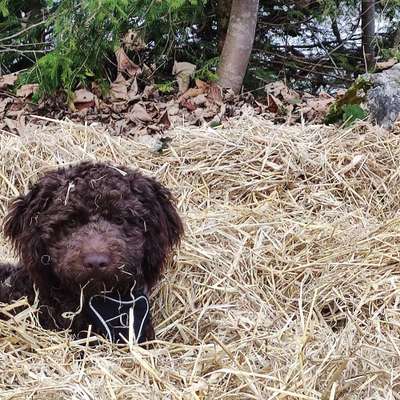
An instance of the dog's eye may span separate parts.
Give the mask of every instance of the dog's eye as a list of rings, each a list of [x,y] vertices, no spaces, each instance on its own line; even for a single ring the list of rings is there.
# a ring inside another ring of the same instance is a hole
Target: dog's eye
[[[121,225],[124,224],[124,218],[122,217],[114,217],[114,221],[117,225]]]
[[[72,228],[76,227],[78,224],[77,220],[73,219],[71,219],[67,221],[67,224],[66,222],[67,227]]]

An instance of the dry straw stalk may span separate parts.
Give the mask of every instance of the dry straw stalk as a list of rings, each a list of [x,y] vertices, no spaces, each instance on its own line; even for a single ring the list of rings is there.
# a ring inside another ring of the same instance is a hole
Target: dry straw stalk
[[[230,122],[223,128],[176,128],[171,134],[173,140],[169,150],[160,155],[134,140],[110,136],[98,130],[65,122],[39,129],[32,129],[20,137],[0,134],[0,213],[4,217],[7,202],[48,169],[85,159],[100,160],[137,167],[156,177],[174,191],[186,224],[186,235],[181,250],[152,297],[157,339],[153,349],[119,348],[106,342],[98,347],[89,347],[87,340],[75,341],[66,333],[53,333],[42,330],[37,326],[34,307],[27,308],[11,321],[0,321],[0,399],[281,399],[400,399],[400,213],[400,138],[364,124],[347,130],[321,126],[276,126],[260,117],[247,116]],[[8,244],[3,241],[0,251],[4,259],[11,257]],[[4,305],[3,312],[8,312],[13,305]]]

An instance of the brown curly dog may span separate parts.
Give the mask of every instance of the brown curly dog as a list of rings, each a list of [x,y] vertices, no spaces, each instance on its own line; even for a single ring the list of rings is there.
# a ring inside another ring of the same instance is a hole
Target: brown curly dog
[[[35,286],[39,294],[40,322],[44,328],[57,330],[71,328],[76,335],[87,330],[90,324],[94,331],[114,341],[127,336],[129,331],[128,316],[136,318],[133,332],[137,332],[140,326],[138,342],[154,339],[154,332],[149,314],[147,297],[158,279],[172,249],[178,244],[183,233],[183,227],[169,191],[153,179],[125,167],[115,167],[107,164],[83,162],[77,165],[49,172],[39,179],[26,195],[18,197],[12,202],[4,223],[4,233],[11,241],[19,257],[19,266],[0,265],[0,301],[8,303],[25,295],[31,303],[35,300]],[[72,320],[64,317],[65,311],[75,314]],[[135,299],[144,299],[141,305]]]

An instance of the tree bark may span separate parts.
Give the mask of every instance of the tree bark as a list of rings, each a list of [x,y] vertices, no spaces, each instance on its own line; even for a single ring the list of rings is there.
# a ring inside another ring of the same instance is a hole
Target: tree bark
[[[240,91],[248,64],[254,40],[256,26],[259,0],[233,0],[232,5],[228,29],[218,69],[219,85],[225,88],[231,88],[237,93]]]
[[[365,56],[367,68],[370,69],[375,66],[375,0],[363,0],[361,4],[361,10],[362,32],[362,42],[363,52]]]
[[[232,3],[232,0],[217,0],[216,9],[217,25],[218,29],[217,33],[218,45],[218,50],[220,54],[222,52],[229,24],[230,15]]]

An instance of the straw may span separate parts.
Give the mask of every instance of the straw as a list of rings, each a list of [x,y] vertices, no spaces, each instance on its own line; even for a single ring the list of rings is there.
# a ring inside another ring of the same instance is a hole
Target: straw
[[[195,127],[177,127],[168,134],[172,139],[169,149],[160,154],[135,139],[111,136],[101,129],[55,121],[47,127],[28,127],[22,136],[0,135],[0,213],[4,217],[7,202],[49,169],[83,160],[104,160],[136,168],[155,177],[174,192],[186,227],[186,235],[182,245],[151,298],[157,340],[151,349],[118,347],[103,340],[99,346],[87,346],[91,339],[75,341],[67,332],[48,332],[38,327],[35,307],[29,307],[21,300],[21,312],[11,320],[0,322],[0,399],[281,399],[400,399],[400,137],[364,123],[350,129],[322,126],[277,126],[259,116],[249,114],[230,120],[221,128]],[[0,253],[4,261],[12,259],[9,244],[1,238]]]

